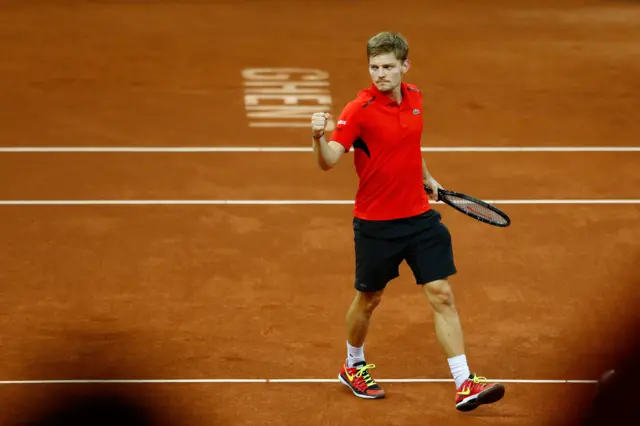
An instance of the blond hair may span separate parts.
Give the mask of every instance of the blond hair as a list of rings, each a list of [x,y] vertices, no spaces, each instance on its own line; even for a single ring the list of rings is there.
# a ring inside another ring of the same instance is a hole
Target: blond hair
[[[385,31],[386,32],[381,32],[370,38],[367,43],[367,58],[384,54],[393,53],[398,60],[403,61],[407,59],[409,50],[407,41],[405,37],[398,33]]]

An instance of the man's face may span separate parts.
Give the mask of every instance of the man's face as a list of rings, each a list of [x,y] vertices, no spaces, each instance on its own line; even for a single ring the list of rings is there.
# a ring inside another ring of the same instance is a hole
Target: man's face
[[[378,90],[385,92],[391,91],[400,85],[404,74],[408,71],[409,65],[408,60],[403,62],[397,59],[393,53],[388,53],[369,58],[369,70],[372,81]]]

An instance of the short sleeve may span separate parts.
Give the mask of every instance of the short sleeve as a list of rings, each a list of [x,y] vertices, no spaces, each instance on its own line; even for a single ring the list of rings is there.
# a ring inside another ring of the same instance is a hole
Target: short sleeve
[[[340,115],[330,139],[339,143],[345,148],[345,152],[348,152],[353,144],[360,136],[360,128],[357,115],[361,109],[361,105],[357,101],[352,101],[345,106]]]

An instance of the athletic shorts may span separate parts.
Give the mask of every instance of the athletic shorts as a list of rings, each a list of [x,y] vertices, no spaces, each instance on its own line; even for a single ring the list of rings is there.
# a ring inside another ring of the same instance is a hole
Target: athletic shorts
[[[367,292],[379,291],[385,288],[388,282],[399,276],[399,265],[405,260],[413,272],[416,283],[420,285],[440,279],[444,279],[456,273],[451,238],[448,228],[441,221],[441,215],[433,208],[424,213],[413,217],[382,221],[373,221],[353,218],[356,269],[355,278],[355,288],[360,291]]]

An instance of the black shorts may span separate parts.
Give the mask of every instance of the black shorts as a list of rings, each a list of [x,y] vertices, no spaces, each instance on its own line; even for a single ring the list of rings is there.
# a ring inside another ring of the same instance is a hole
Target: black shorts
[[[399,276],[399,266],[404,259],[413,272],[417,284],[423,284],[440,279],[444,279],[456,273],[451,238],[448,228],[441,222],[441,214],[432,209],[422,214],[408,218],[383,221],[372,221],[353,218],[356,266],[355,285],[356,290],[367,292],[383,290],[389,281]]]

